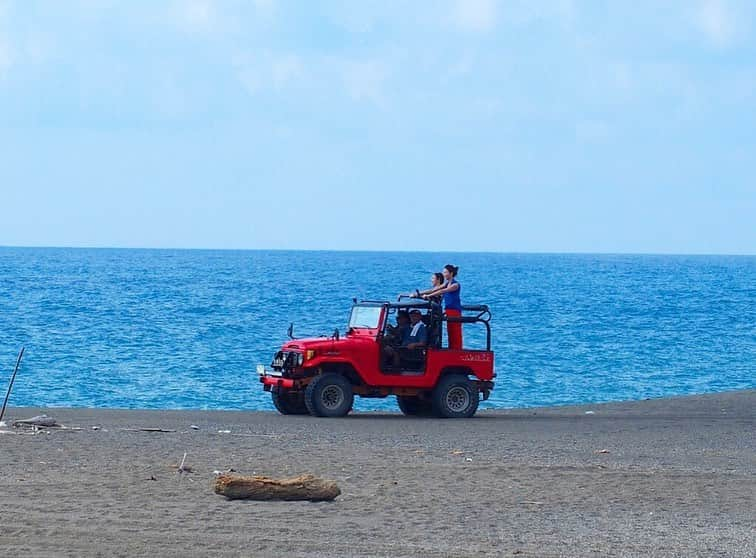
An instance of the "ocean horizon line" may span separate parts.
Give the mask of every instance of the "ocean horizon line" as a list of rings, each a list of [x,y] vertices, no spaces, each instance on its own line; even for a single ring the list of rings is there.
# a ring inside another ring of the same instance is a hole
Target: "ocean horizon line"
[[[194,252],[244,252],[267,253],[275,252],[282,253],[326,253],[381,254],[448,254],[538,256],[628,256],[651,257],[736,257],[751,258],[756,257],[756,253],[717,252],[654,252],[632,251],[535,251],[459,250],[455,249],[449,250],[396,249],[397,250],[381,249],[297,248],[236,248],[214,247],[157,247],[135,246],[84,246],[80,245],[72,246],[50,245],[8,245],[0,244],[0,249],[19,250],[29,249],[50,250],[76,250],[115,251]]]

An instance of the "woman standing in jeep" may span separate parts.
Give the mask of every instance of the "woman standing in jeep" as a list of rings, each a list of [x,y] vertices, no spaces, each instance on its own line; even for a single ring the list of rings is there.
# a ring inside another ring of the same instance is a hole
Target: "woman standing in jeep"
[[[445,281],[443,285],[421,294],[425,300],[431,300],[435,297],[441,296],[443,300],[444,311],[446,318],[453,317],[451,318],[461,317],[462,313],[461,296],[461,285],[456,279],[459,269],[457,266],[449,264],[444,267],[443,276]],[[462,326],[461,322],[453,322],[447,321],[447,332],[449,345],[449,349],[458,350],[462,350],[463,345]]]
[[[413,293],[409,294],[410,297],[415,298],[420,298],[426,295],[432,295],[428,300],[437,304],[441,304],[442,300],[442,295],[432,294],[436,291],[442,288],[445,282],[444,274],[440,272],[436,272],[431,275],[431,288],[423,291],[417,290]]]

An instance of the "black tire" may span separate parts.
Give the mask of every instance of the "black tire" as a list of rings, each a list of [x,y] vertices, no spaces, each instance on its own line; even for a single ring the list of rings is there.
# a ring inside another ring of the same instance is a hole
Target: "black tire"
[[[433,416],[433,411],[432,405],[429,400],[423,399],[417,396],[396,396],[398,406],[402,413],[407,416]]]
[[[479,403],[479,393],[476,384],[463,375],[459,374],[452,374],[441,378],[433,392],[432,399],[433,410],[441,418],[470,418],[476,413]]]
[[[304,415],[309,413],[307,406],[305,405],[303,392],[299,391],[295,392],[278,388],[274,388],[271,393],[273,404],[280,414],[285,415]]]
[[[315,377],[308,385],[305,391],[304,401],[310,414],[319,417],[341,417],[347,415],[352,409],[354,397],[352,385],[344,376],[333,373],[328,373]]]

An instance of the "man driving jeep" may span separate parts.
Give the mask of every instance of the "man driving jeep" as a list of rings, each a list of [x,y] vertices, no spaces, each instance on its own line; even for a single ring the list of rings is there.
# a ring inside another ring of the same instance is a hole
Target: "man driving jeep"
[[[396,325],[394,326],[389,325],[387,328],[387,332],[385,342],[387,345],[400,346],[404,345],[407,341],[411,328],[410,321],[410,316],[406,310],[401,310],[397,312],[396,321]]]
[[[422,350],[427,344],[427,329],[422,320],[422,315],[421,311],[417,309],[413,309],[409,314],[410,325],[404,338],[399,346],[388,346],[384,347],[384,353],[393,364],[393,368],[400,368],[402,361],[413,363],[417,363],[422,362],[423,358]]]

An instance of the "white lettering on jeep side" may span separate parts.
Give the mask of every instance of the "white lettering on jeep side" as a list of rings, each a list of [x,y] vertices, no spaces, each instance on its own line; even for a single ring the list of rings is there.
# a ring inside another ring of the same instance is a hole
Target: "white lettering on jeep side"
[[[465,353],[459,356],[460,360],[468,362],[491,362],[492,359],[490,353]]]

